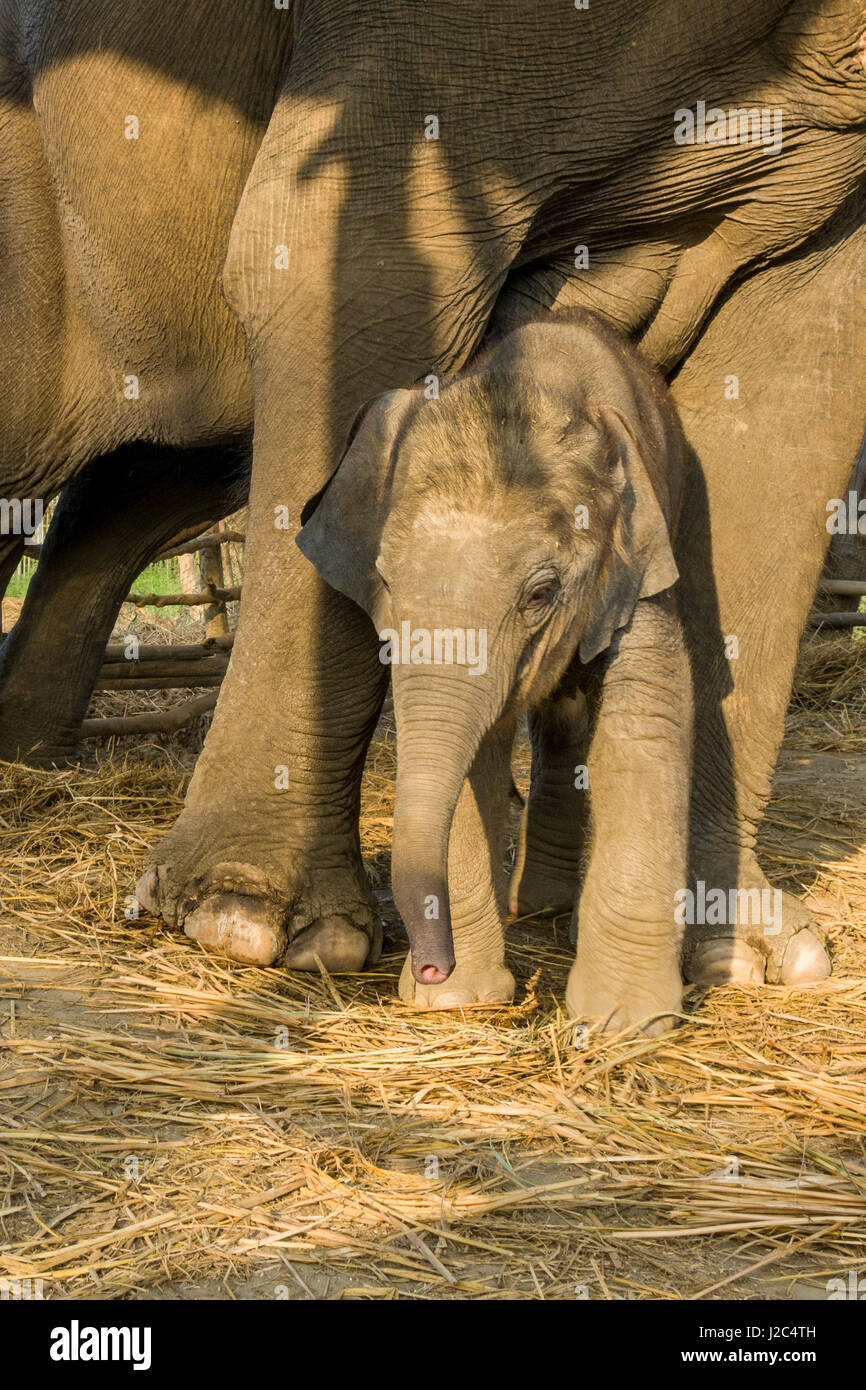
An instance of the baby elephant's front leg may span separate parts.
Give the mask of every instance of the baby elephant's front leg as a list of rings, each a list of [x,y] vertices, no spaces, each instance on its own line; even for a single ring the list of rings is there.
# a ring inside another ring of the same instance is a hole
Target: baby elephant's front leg
[[[429,1010],[481,1003],[508,1002],[513,998],[515,982],[504,961],[505,842],[511,781],[510,756],[514,733],[513,720],[502,720],[487,733],[474,760],[457,805],[449,838],[448,885],[456,964],[452,974],[441,984],[427,985],[416,982],[411,971],[411,957],[406,958],[399,986],[401,1000]]]
[[[596,708],[589,763],[592,846],[584,887],[576,910],[579,914],[577,959],[568,979],[567,1002],[571,1016],[598,1020],[609,1031],[638,1027],[651,1034],[668,1030],[681,1008],[680,954],[682,929],[675,924],[676,893],[686,887],[692,717],[691,676],[671,591],[656,598],[639,601],[629,626],[616,635],[594,693]]]

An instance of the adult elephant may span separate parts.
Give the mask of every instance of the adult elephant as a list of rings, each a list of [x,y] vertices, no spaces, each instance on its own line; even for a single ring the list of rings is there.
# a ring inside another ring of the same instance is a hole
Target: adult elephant
[[[40,500],[63,492],[19,620],[0,648],[0,757],[52,764],[74,757],[83,717],[121,601],[148,560],[173,537],[223,515],[245,501],[253,414],[249,369],[241,327],[224,301],[220,281],[232,220],[288,66],[299,14],[263,5],[241,15],[232,0],[197,0],[176,17],[169,5],[80,0],[0,0],[0,116],[4,153],[0,192],[1,297],[4,337],[0,355],[0,498]],[[26,547],[9,525],[0,535],[0,593]]]
[[[508,317],[522,301],[584,303],[602,310],[672,376],[696,460],[682,533],[683,590],[698,697],[692,872],[710,885],[764,885],[753,847],[782,728],[796,645],[826,546],[826,500],[844,489],[863,430],[864,306],[855,281],[863,260],[866,93],[862,8],[856,1],[772,0],[711,7],[613,0],[605,6],[447,4],[361,3],[348,15],[334,0],[306,0],[295,43],[274,37],[271,9],[221,27],[210,4],[150,25],[116,5],[48,7],[23,3],[0,12],[17,20],[18,120],[42,181],[26,174],[6,226],[42,225],[63,296],[39,299],[40,343],[53,342],[66,314],[82,324],[81,348],[58,366],[43,349],[26,384],[50,427],[18,426],[39,480],[62,453],[73,470],[93,456],[94,421],[103,451],[130,437],[195,445],[232,438],[249,422],[237,334],[216,358],[199,299],[217,303],[209,271],[218,239],[176,192],[192,174],[207,208],[225,210],[246,174],[254,122],[268,122],[233,224],[223,281],[251,362],[255,435],[244,605],[232,662],[182,816],[156,852],[138,892],[151,907],[230,955],[302,966],[358,967],[375,947],[375,915],[360,863],[357,818],[361,766],[384,690],[374,631],[362,611],[326,587],[293,546],[297,519],[307,498],[328,482],[360,406],[383,390],[461,367],[473,353],[493,313]],[[149,179],[150,199],[110,201],[92,172],[102,157],[122,190],[107,114],[132,113],[132,80],[168,148],[163,175]],[[695,976],[784,974],[788,939],[804,919],[792,910],[781,938],[749,937],[745,963],[735,927],[692,944]],[[166,311],[167,291],[186,284],[195,256],[163,257],[155,322],[129,290],[130,266],[152,248],[128,229],[146,206],[155,245],[206,248],[194,289]],[[171,136],[225,99],[242,113],[236,158],[196,140],[194,159],[176,154]],[[162,368],[148,405],[131,424],[115,383],[143,353]],[[23,305],[46,261],[14,281]],[[542,819],[534,850],[544,858]]]

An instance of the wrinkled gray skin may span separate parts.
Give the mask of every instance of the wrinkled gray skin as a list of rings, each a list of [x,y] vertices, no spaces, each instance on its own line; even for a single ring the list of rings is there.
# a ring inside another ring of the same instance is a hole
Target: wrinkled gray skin
[[[686,448],[669,396],[630,346],[594,316],[580,311],[530,323],[507,336],[431,401],[420,390],[392,392],[373,406],[297,541],[328,582],[366,608],[380,633],[440,634],[439,664],[422,645],[408,663],[404,650],[392,664],[398,758],[392,885],[412,946],[401,983],[401,996],[427,1008],[511,998],[515,983],[504,963],[501,879],[511,746],[518,715],[545,704],[547,720],[587,700],[592,736],[589,758],[593,836],[580,910],[579,952],[567,992],[572,1014],[602,1020],[610,1027],[663,1027],[680,1008],[679,930],[674,924],[674,894],[686,884],[692,707],[690,671],[671,587],[678,576],[668,535],[683,481]],[[462,630],[468,645],[462,653],[453,634]]]
[[[377,952],[376,908],[361,863],[358,822],[361,768],[386,685],[373,628],[358,606],[328,587],[292,542],[302,505],[334,473],[358,410],[382,391],[466,366],[494,320],[505,327],[554,304],[596,307],[668,374],[696,465],[690,472],[676,542],[682,619],[697,691],[689,878],[746,889],[766,885],[754,849],[784,722],[797,646],[826,552],[826,499],[843,494],[864,431],[866,78],[862,0],[607,1],[580,12],[561,0],[424,0],[356,0],[307,0],[287,11],[224,0],[138,6],[107,0],[0,0],[0,124],[6,156],[0,190],[3,343],[0,347],[0,497],[53,494],[93,466],[106,478],[135,450],[159,478],[201,449],[235,450],[255,427],[244,600],[229,672],[179,820],[153,852],[139,894],[151,909],[231,957],[310,968],[356,968]],[[690,932],[684,947],[692,979],[815,979],[827,966],[802,906],[788,901],[783,933],[771,938],[746,924]],[[557,840],[558,802],[578,730],[540,718],[521,893],[546,906],[571,883],[573,850]],[[778,154],[743,144],[676,145],[673,113],[698,101],[783,111],[785,136]],[[51,627],[50,583],[0,665],[0,752],[30,747],[18,726],[22,700],[47,685],[37,646]],[[108,610],[80,625],[73,600],[110,565],[115,596],[125,577],[119,548],[90,566],[89,549],[64,561],[65,650],[83,634],[92,670]],[[53,753],[74,747],[75,721],[68,710]],[[739,637],[738,661],[725,658],[724,635]],[[0,545],[0,583],[16,557]],[[141,122],[138,140],[124,138],[129,114]],[[128,374],[139,377],[138,399],[123,394]],[[117,534],[135,533],[135,508]]]

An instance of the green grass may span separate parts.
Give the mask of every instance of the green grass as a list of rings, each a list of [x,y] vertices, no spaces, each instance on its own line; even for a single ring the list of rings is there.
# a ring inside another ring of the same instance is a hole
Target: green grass
[[[177,592],[182,588],[177,559],[153,562],[138,576],[132,586],[132,592],[161,594]],[[14,573],[6,591],[8,597],[21,598],[25,596],[31,578],[35,570],[35,560],[24,560]],[[162,614],[175,618],[188,610],[179,604],[158,609],[153,607],[145,608],[145,612]]]
[[[132,592],[161,594],[178,592],[182,589],[177,558],[169,560],[152,562],[137,578],[132,586]],[[181,615],[189,613],[189,609],[180,604],[161,608],[145,608],[144,612],[157,613],[175,619]]]
[[[181,589],[181,584],[177,559],[153,562],[137,578],[133,586],[134,591],[141,592],[165,593],[176,592]]]
[[[23,565],[16,570],[8,584],[5,596],[15,598],[23,598],[26,593],[30,578],[35,567],[31,564],[25,569]]]

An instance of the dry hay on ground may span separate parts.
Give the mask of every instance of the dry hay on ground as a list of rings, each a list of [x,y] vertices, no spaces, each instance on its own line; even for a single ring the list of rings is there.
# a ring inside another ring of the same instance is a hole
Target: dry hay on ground
[[[149,918],[123,918],[143,853],[171,821],[180,805],[188,769],[164,749],[114,754],[89,770],[45,772],[6,765],[0,783],[0,886],[4,945],[0,969],[0,1276],[40,1278],[49,1297],[532,1298],[826,1297],[826,1280],[866,1267],[866,741],[860,647],[843,636],[809,643],[763,844],[771,877],[806,894],[828,929],[836,967],[833,979],[804,989],[688,991],[689,1022],[671,1039],[594,1041],[581,1050],[561,1007],[569,959],[565,921],[511,927],[509,952],[519,981],[516,1006],[419,1016],[397,1002],[396,983],[404,947],[392,935],[380,966],[360,976],[295,976],[221,962]],[[365,786],[364,847],[376,887],[385,890],[395,749],[386,731],[372,749]],[[842,697],[828,712],[821,703],[826,687]]]

